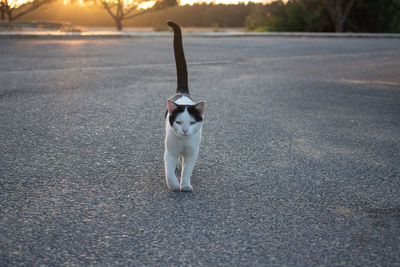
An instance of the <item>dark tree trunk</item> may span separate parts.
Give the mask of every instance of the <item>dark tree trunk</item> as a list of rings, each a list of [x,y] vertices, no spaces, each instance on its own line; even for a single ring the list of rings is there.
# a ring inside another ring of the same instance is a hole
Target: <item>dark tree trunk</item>
[[[5,19],[5,12],[4,8],[5,10],[4,3],[0,3],[0,8],[1,16],[1,20],[4,21]]]
[[[13,19],[12,11],[8,10],[7,12],[8,16],[8,21],[13,21],[14,17]]]
[[[344,24],[352,7],[357,0],[346,0],[344,5],[342,0],[321,0],[325,5],[326,6],[331,17],[333,24],[334,22],[336,32],[343,32],[344,28]]]
[[[335,25],[335,31],[340,33],[343,32],[344,22],[344,20],[339,18],[336,22]]]
[[[122,31],[122,20],[118,19],[114,20],[116,21],[116,26],[118,31]]]

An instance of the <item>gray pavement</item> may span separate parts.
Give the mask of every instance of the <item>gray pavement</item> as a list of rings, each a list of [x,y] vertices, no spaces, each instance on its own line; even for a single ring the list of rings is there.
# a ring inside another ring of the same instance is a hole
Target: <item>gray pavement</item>
[[[163,175],[164,114],[168,97],[173,94],[176,84],[175,69],[171,37],[80,40],[0,39],[0,266],[79,265],[120,266],[230,265],[239,266],[309,266],[314,265],[399,266],[400,258],[400,39],[284,38],[213,38],[185,37],[184,43],[189,69],[189,84],[193,97],[208,101],[200,154],[192,177],[193,193],[174,193],[167,190]]]

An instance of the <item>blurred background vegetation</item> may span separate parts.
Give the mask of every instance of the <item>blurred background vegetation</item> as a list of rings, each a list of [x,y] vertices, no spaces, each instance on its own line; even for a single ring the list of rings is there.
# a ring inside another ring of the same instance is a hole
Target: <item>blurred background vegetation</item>
[[[170,4],[164,8],[148,12],[126,19],[123,23],[124,27],[152,27],[156,30],[168,30],[163,26],[166,20],[172,19],[184,27],[211,27],[215,29],[227,27],[239,27],[249,31],[286,31],[329,32],[337,31],[352,32],[367,32],[376,33],[380,32],[395,33],[400,33],[400,0],[292,0],[286,1],[271,1],[265,4],[258,3],[218,4],[209,4],[201,3],[183,6],[176,4]],[[68,23],[89,27],[115,26],[115,22],[103,5],[97,5],[92,1],[83,2],[71,1],[67,3],[59,0],[53,1],[18,18],[19,21],[46,21]],[[339,18],[343,21],[342,25],[338,22]],[[347,7],[349,12],[345,15]]]

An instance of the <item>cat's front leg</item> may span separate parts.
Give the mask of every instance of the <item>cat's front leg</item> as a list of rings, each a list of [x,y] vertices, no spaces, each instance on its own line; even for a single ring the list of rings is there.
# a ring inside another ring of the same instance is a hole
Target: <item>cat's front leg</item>
[[[180,187],[181,191],[192,191],[193,189],[191,185],[190,180],[195,163],[196,157],[195,153],[194,155],[186,156],[184,158],[182,173],[181,182]]]
[[[176,177],[175,173],[175,169],[178,162],[177,158],[174,156],[166,152],[164,158],[165,168],[165,172],[167,185],[169,189],[175,191],[180,189],[180,188],[177,177]]]

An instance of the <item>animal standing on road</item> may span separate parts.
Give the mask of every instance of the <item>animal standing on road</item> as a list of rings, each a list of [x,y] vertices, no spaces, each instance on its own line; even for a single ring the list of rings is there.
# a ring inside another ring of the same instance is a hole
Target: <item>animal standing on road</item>
[[[181,31],[180,26],[170,21],[166,23],[174,30],[174,51],[176,64],[178,85],[177,86],[176,94],[167,101],[167,110],[165,119],[166,125],[165,151],[164,155],[165,171],[167,185],[170,190],[177,191],[192,191],[193,189],[190,182],[192,171],[194,167],[198,152],[201,139],[204,110],[205,110],[205,101],[196,103],[190,96],[188,86],[188,78],[186,62],[183,49]],[[179,183],[175,173],[179,163],[182,163],[181,181]]]

